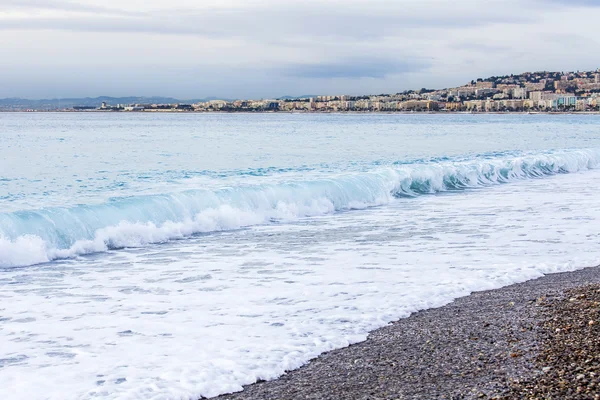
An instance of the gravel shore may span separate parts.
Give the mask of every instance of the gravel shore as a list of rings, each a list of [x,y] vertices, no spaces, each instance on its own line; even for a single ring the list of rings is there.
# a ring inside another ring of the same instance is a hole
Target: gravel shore
[[[540,349],[536,359],[536,365],[541,372],[520,381],[513,382],[506,398],[542,398],[565,399],[600,399],[600,285],[594,284],[568,290],[563,298],[547,302],[542,299],[545,304],[540,312],[544,317],[540,329],[539,336]]]
[[[556,274],[495,290],[474,293],[440,308],[422,311],[371,333],[365,342],[323,354],[306,365],[275,380],[246,386],[242,392],[219,396],[218,400],[281,399],[519,399],[525,398],[580,399],[600,398],[597,394],[600,372],[600,285],[600,266],[572,272]]]

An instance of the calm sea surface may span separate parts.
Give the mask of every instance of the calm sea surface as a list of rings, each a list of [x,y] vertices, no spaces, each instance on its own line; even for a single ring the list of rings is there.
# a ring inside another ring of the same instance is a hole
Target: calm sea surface
[[[0,114],[0,119],[0,399],[191,399],[239,390],[258,379],[271,379],[321,353],[365,339],[369,331],[421,309],[439,306],[475,290],[495,288],[551,273],[600,264],[600,116],[491,115],[135,114],[88,113]]]

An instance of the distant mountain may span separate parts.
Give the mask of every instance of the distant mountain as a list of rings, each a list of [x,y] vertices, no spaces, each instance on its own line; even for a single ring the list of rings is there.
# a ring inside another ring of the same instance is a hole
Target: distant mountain
[[[318,96],[316,95],[301,95],[297,96],[282,96],[276,99],[279,100],[288,100],[295,99],[310,98],[314,98]]]
[[[16,98],[8,98],[0,99],[0,109],[48,109],[46,110],[71,108],[74,106],[85,106],[98,107],[105,101],[108,105],[125,104],[165,104],[184,103],[188,104],[220,99],[216,97],[209,97],[201,99],[185,99],[185,100],[159,96],[145,97],[132,96],[128,97],[115,97],[101,96],[93,98],[88,97],[84,98],[37,99],[39,100]],[[230,99],[221,99],[225,101]]]

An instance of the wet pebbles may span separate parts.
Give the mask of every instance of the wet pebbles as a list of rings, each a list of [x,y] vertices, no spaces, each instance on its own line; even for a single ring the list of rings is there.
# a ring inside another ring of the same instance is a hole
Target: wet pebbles
[[[541,346],[536,362],[537,369],[542,371],[528,379],[513,383],[507,398],[517,398],[588,399],[600,399],[600,285],[589,285],[567,291],[561,299],[547,302],[541,299],[545,304],[541,313],[544,317],[539,335]]]

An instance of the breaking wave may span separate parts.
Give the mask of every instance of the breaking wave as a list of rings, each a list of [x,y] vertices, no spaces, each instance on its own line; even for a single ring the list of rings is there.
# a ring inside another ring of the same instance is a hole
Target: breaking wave
[[[592,169],[600,166],[600,150],[591,149],[553,152],[509,157],[481,157],[459,162],[438,162],[407,164],[379,169],[368,172],[338,175],[325,179],[292,182],[269,185],[241,186],[216,190],[196,190],[158,195],[117,198],[102,204],[0,213],[0,267],[25,266],[92,253],[127,247],[135,247],[189,237],[195,234],[235,229],[278,221],[291,221],[299,218],[322,215],[346,210],[359,209],[387,204],[395,197],[410,197],[447,191],[489,186],[513,181]]]

